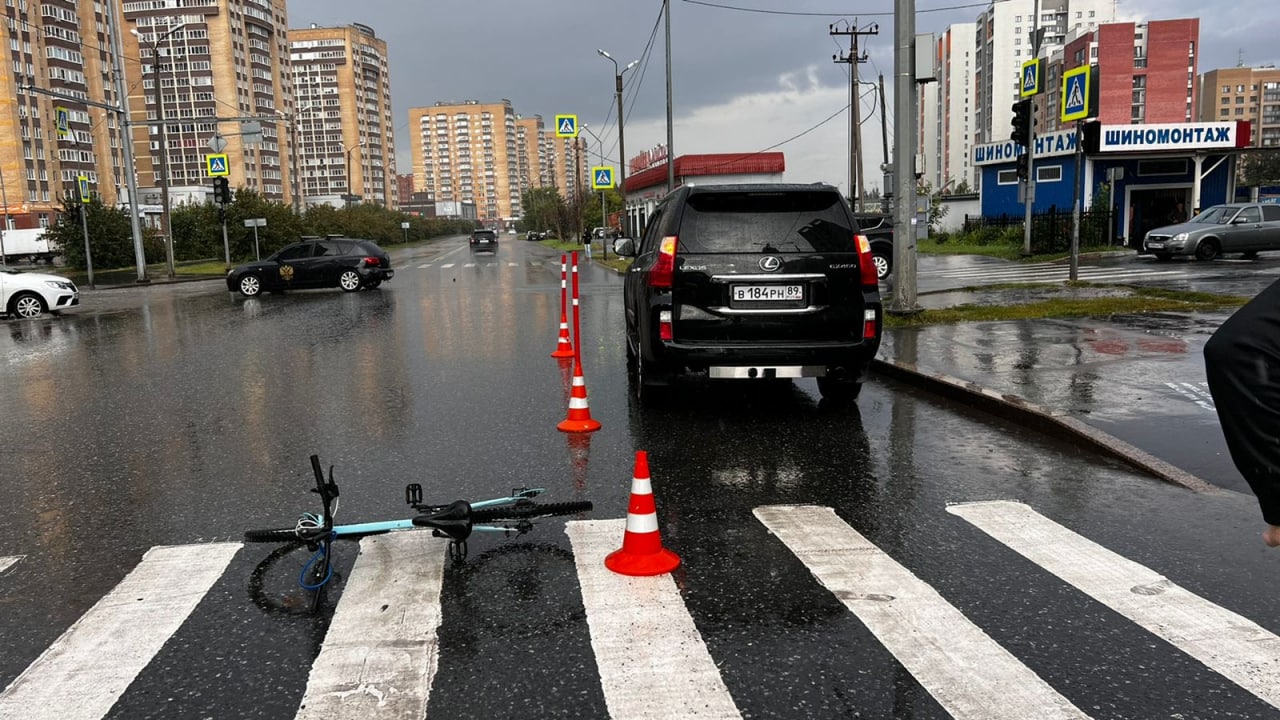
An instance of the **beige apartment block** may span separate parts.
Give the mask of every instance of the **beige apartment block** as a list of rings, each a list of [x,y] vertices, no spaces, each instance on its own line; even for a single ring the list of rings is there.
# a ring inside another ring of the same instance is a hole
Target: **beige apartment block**
[[[202,201],[212,190],[205,157],[214,152],[209,143],[216,137],[224,139],[232,187],[253,189],[269,200],[287,200],[288,172],[285,118],[292,107],[286,5],[285,0],[187,0],[183,2],[126,1],[122,3],[124,14],[123,52],[126,58],[125,73],[132,91],[130,98],[141,205],[157,204],[163,153],[167,159],[170,202]],[[262,134],[249,134],[253,128],[242,121],[257,119]],[[164,148],[160,140],[160,113],[164,113]]]
[[[590,159],[587,151],[584,133],[580,133],[578,138],[563,138],[556,136],[554,130],[548,134],[548,141],[554,146],[551,155],[553,183],[559,190],[561,196],[569,203],[580,197],[587,197],[591,195],[590,185],[586,186],[585,195],[582,190],[589,167]]]
[[[1209,71],[1200,76],[1200,85],[1198,119],[1203,122],[1215,122],[1235,120],[1247,120],[1252,122],[1252,147],[1280,147],[1280,69],[1271,67],[1263,68],[1236,67]]]
[[[4,26],[11,62],[0,75],[0,204],[9,228],[33,228],[50,226],[63,206],[59,199],[76,190],[78,176],[87,178],[90,191],[112,205],[124,196],[119,124],[113,114],[82,101],[118,105],[110,66],[109,41],[110,21],[106,5],[68,0],[47,0],[43,2],[11,2],[6,9],[9,20]],[[29,86],[62,96],[56,97],[24,89]],[[66,119],[59,128],[58,115]]]
[[[341,27],[313,27],[289,31],[295,99],[296,130],[303,199],[306,204],[369,202],[393,209],[399,205],[395,166],[394,125],[392,119],[391,92],[387,45],[368,25],[352,24]]]
[[[522,191],[527,189],[548,186],[552,184],[549,171],[551,166],[550,159],[552,151],[549,145],[543,118],[538,114],[531,117],[518,117],[516,122],[517,130],[517,146],[519,153],[518,177]]]
[[[519,216],[521,199],[521,153],[518,146],[517,119],[510,101],[505,99],[498,103],[482,103],[472,100],[456,103],[439,102],[429,107],[409,108],[410,139],[415,186],[435,201],[438,214],[449,214],[447,203],[473,203],[481,220],[509,220]]]

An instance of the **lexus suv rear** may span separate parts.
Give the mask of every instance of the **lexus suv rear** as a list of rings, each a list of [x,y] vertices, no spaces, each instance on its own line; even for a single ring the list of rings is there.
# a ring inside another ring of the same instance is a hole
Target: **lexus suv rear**
[[[629,366],[642,389],[664,384],[683,371],[705,372],[712,379],[761,379],[815,377],[822,396],[836,401],[856,398],[880,343],[883,314],[870,242],[859,231],[849,206],[836,188],[828,185],[767,184],[683,187],[666,196],[656,207],[638,244],[627,238],[616,242],[618,254],[635,258],[625,277],[626,352]]]

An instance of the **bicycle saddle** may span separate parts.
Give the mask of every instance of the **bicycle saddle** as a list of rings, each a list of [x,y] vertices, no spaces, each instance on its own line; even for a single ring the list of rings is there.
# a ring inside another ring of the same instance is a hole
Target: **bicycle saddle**
[[[436,536],[446,536],[455,541],[465,540],[471,533],[471,505],[465,501],[460,500],[454,502],[435,512],[419,515],[411,519],[414,526],[429,527],[436,531]]]

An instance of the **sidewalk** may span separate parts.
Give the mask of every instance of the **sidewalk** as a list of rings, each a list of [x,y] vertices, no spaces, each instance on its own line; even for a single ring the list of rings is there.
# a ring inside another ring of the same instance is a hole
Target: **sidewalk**
[[[1250,492],[1229,457],[1205,378],[1202,346],[1228,315],[1145,314],[1102,319],[1084,318],[972,323],[887,330],[874,371],[881,375],[914,384],[1065,439],[1081,447],[1114,457],[1157,477],[1199,491],[1221,488]],[[963,294],[965,302],[1016,303],[1002,291]],[[953,292],[920,297],[925,307],[940,307],[960,301]]]

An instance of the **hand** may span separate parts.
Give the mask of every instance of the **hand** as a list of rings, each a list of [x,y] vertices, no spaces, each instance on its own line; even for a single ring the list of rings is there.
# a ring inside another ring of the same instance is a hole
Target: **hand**
[[[1264,543],[1270,547],[1280,547],[1280,526],[1272,525],[1267,525],[1267,528],[1263,531],[1262,536]]]

